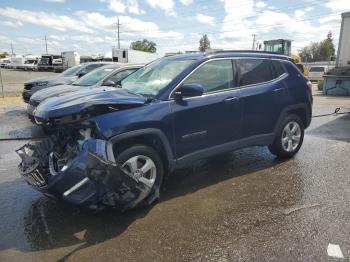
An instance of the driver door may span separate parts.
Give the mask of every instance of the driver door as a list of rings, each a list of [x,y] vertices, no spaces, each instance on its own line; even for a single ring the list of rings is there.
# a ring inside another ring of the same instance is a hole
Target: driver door
[[[202,86],[205,93],[201,96],[178,99],[174,99],[170,105],[172,111],[176,152],[176,156],[178,159],[197,152],[204,150],[206,155],[213,151],[213,147],[223,145],[239,137],[242,112],[239,97],[240,90],[237,88],[237,76],[235,68],[235,64],[231,59],[225,60],[214,60],[201,65],[191,74],[186,78],[182,84],[198,84]]]

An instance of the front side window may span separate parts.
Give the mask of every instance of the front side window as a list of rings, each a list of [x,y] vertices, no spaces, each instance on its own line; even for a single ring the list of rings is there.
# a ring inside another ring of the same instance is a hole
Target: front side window
[[[187,67],[195,60],[187,58],[181,59],[172,59],[164,58],[155,61],[138,70],[134,73],[129,76],[122,81],[121,86],[125,89],[131,92],[143,95],[147,97],[153,97],[155,96],[172,81]]]
[[[270,60],[266,59],[242,59],[238,60],[238,67],[240,71],[240,86],[245,86],[257,84],[266,82],[270,81],[274,79],[272,71],[271,64]]]
[[[204,90],[204,93],[216,92],[219,91],[229,89],[234,87],[234,81],[232,64],[232,60],[217,60],[219,61],[214,61],[206,63],[197,70],[185,80],[183,84],[198,84],[202,86]]]

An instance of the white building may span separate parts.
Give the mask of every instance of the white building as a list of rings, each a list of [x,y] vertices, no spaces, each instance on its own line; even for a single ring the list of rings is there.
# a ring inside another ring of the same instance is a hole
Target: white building
[[[338,50],[336,66],[339,67],[350,66],[350,16],[350,12],[348,12],[342,14],[342,22],[340,36]]]

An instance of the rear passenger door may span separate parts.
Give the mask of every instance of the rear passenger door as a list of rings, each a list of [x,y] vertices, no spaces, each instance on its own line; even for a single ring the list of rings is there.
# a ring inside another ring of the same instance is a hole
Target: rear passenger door
[[[280,114],[289,99],[288,90],[284,83],[284,79],[286,76],[284,69],[278,60],[263,59],[255,58],[246,58],[237,60],[239,75],[239,85],[241,89],[241,96],[243,111],[242,132],[245,138],[272,133],[277,122]]]

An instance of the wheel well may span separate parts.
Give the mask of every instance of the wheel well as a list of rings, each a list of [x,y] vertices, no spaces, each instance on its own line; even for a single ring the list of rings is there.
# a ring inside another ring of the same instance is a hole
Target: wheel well
[[[169,161],[170,160],[162,141],[157,135],[151,134],[144,134],[146,135],[142,135],[125,139],[124,139],[113,144],[113,152],[116,157],[119,154],[127,148],[133,145],[145,145],[153,148],[159,155],[161,159],[164,164],[165,174],[170,170]]]
[[[290,114],[294,114],[300,117],[303,123],[305,128],[308,126],[307,114],[305,109],[301,108],[297,108],[299,109],[295,109],[288,111],[287,115],[288,114],[289,115]]]

